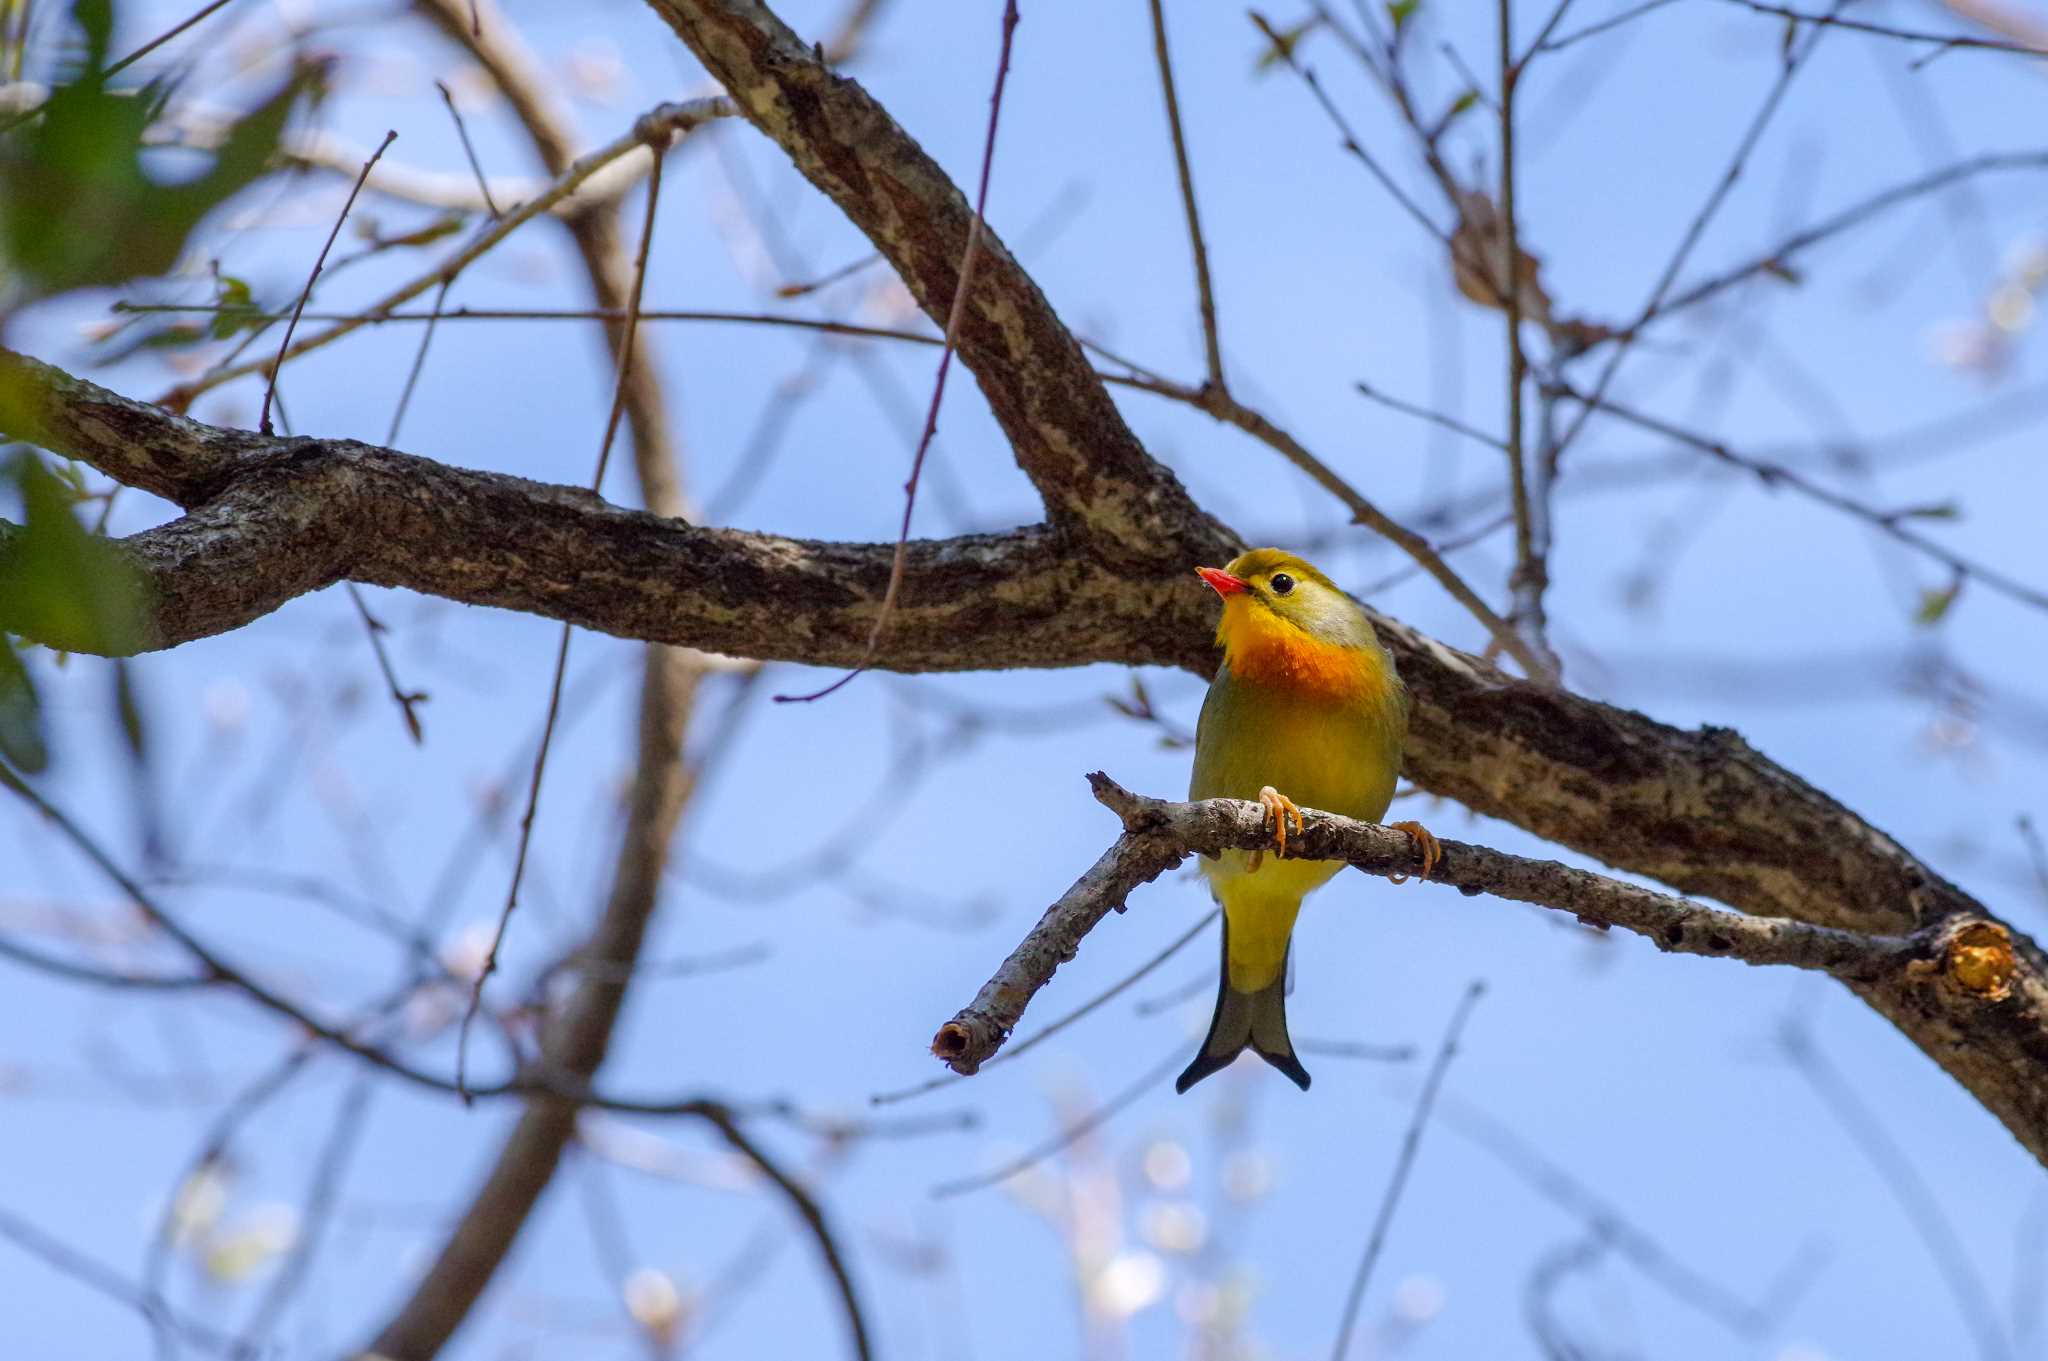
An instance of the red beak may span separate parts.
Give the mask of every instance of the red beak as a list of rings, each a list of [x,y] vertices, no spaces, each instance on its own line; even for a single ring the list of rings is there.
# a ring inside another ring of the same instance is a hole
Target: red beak
[[[1246,592],[1249,584],[1243,579],[1221,569],[1210,567],[1196,567],[1195,571],[1219,596],[1227,599],[1231,595]]]

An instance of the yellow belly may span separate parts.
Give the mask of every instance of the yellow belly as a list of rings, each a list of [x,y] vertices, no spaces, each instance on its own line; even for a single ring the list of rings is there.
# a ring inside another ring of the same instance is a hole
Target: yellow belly
[[[1291,934],[1304,896],[1332,878],[1344,865],[1338,861],[1281,861],[1268,854],[1257,871],[1248,871],[1249,854],[1232,850],[1214,860],[1204,860],[1202,868],[1229,921],[1229,983],[1234,990],[1253,993],[1270,984],[1284,965]]]
[[[1228,797],[1255,800],[1268,784],[1303,808],[1316,808],[1364,820],[1378,820],[1391,802],[1405,733],[1405,715],[1396,691],[1362,704],[1317,704],[1219,674],[1203,710],[1190,797]],[[1201,865],[1229,921],[1229,985],[1250,993],[1270,984],[1284,965],[1290,937],[1303,897],[1335,876],[1342,862],[1281,860],[1269,852],[1255,872],[1248,853],[1230,852]]]

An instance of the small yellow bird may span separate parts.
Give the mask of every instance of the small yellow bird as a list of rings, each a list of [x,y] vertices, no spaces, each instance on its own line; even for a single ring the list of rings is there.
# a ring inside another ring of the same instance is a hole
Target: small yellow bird
[[[1377,821],[1391,804],[1407,732],[1408,699],[1393,662],[1360,606],[1309,563],[1277,548],[1248,551],[1224,568],[1195,569],[1224,601],[1217,639],[1225,654],[1200,714],[1189,797],[1256,800],[1264,804],[1278,853],[1230,851],[1201,863],[1224,915],[1221,975],[1214,1017],[1201,1050],[1175,1084],[1179,1093],[1229,1064],[1248,1047],[1306,1091],[1311,1078],[1295,1054],[1286,1026],[1285,995],[1291,933],[1304,896],[1335,876],[1343,862],[1284,859],[1290,819],[1297,834],[1303,825],[1296,803],[1366,821]],[[1427,876],[1439,853],[1435,839],[1418,823],[1394,823],[1418,842]]]

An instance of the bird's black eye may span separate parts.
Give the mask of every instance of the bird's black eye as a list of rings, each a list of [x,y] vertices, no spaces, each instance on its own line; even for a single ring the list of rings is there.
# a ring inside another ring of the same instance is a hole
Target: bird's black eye
[[[1286,573],[1276,573],[1269,580],[1270,589],[1277,595],[1285,596],[1291,593],[1295,585],[1294,579]]]

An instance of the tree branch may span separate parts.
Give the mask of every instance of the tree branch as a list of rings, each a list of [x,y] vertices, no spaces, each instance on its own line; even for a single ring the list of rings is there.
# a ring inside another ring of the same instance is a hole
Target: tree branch
[[[1979,914],[1945,916],[1898,935],[1718,909],[1549,861],[1532,860],[1461,842],[1446,841],[1430,882],[1570,913],[1589,926],[1624,929],[1650,940],[1659,950],[1822,971],[1844,982],[1950,1069],[2038,1156],[2048,1162],[2048,1111],[2012,1068],[2037,1072],[2048,1057],[2048,974],[2032,947],[2018,948],[2008,928]],[[1132,795],[1098,772],[1089,776],[1096,797],[1120,817],[1125,831],[1072,888],[1052,905],[970,1003],[936,1032],[931,1050],[957,1072],[971,1075],[999,1049],[1034,996],[1111,910],[1122,911],[1130,892],[1193,855],[1272,848],[1271,833],[1259,804],[1234,800],[1174,803]],[[1340,860],[1373,875],[1413,875],[1423,868],[1416,844],[1406,833],[1321,812],[1305,811],[1305,826],[1285,853],[1295,859]]]

